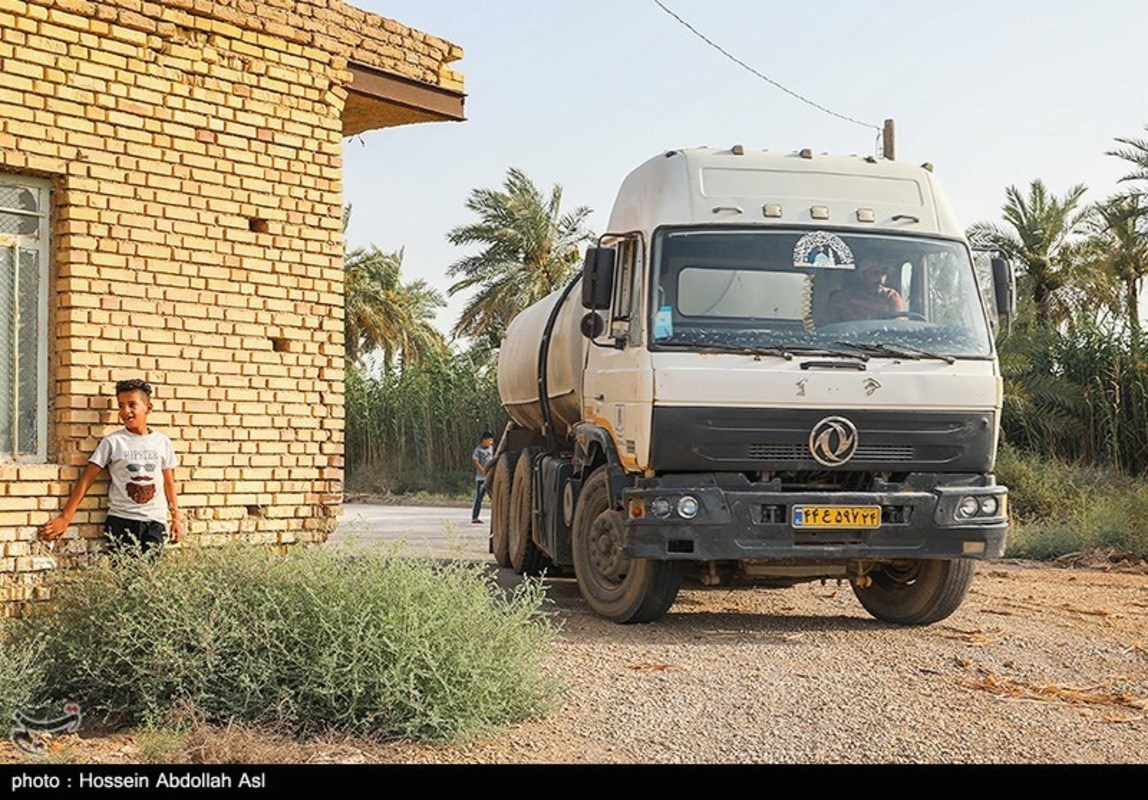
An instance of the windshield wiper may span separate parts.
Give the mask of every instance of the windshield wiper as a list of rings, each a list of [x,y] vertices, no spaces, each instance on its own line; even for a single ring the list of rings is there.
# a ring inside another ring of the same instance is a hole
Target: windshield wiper
[[[893,345],[879,342],[871,343],[864,343],[839,341],[834,344],[858,349],[867,352],[880,355],[887,355],[918,360],[923,359],[935,359],[944,361],[949,364],[954,364],[956,360],[953,356],[929,351],[902,345]]]
[[[867,361],[869,357],[863,354],[844,349],[809,346],[762,347],[718,341],[679,341],[675,342],[660,342],[661,346],[679,347],[720,352],[760,356],[776,356],[791,360],[797,355],[828,355],[854,358]]]

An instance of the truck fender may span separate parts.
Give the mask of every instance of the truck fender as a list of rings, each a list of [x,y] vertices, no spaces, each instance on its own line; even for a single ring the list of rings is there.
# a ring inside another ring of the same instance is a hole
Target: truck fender
[[[621,506],[622,491],[633,484],[631,477],[626,473],[621,464],[612,437],[606,428],[593,423],[581,422],[574,425],[575,451],[574,461],[576,473],[579,477],[579,486],[585,482],[596,467],[604,463],[608,471],[608,481],[611,503],[616,506]]]

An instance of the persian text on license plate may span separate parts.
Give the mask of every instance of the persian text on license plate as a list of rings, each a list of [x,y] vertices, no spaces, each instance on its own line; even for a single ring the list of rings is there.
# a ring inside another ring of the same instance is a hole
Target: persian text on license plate
[[[792,525],[796,528],[878,528],[881,523],[881,508],[877,506],[834,506],[800,505],[792,508]]]

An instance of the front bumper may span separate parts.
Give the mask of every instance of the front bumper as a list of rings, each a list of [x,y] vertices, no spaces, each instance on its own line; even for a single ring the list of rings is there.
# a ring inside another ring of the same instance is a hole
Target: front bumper
[[[1007,532],[1007,487],[996,485],[991,476],[910,475],[904,483],[877,483],[872,491],[782,491],[778,484],[719,486],[718,476],[706,474],[672,475],[640,481],[639,486],[622,491],[626,534],[623,550],[628,558],[697,561],[754,559],[803,560],[998,558],[1004,555]],[[795,506],[880,506],[880,526],[868,529],[848,528],[815,529],[799,528],[793,524]],[[965,496],[980,499],[991,496],[997,499],[998,512],[963,520],[957,513],[958,504]],[[679,500],[686,495],[697,499],[698,512],[693,519],[683,519],[677,512]],[[675,511],[661,518],[650,509],[666,506],[653,500],[664,497]]]

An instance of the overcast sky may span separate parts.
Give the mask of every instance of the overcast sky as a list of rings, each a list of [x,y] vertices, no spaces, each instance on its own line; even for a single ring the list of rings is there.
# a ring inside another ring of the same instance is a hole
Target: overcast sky
[[[796,94],[865,126],[820,111],[750,73],[710,47],[649,0],[352,0],[352,4],[461,45],[466,56],[452,67],[465,76],[466,122],[416,125],[370,132],[345,140],[345,200],[354,205],[348,243],[404,251],[404,280],[424,279],[446,294],[448,267],[466,253],[445,241],[450,228],[475,219],[463,206],[473,187],[500,187],[509,167],[520,167],[544,190],[561,183],[565,206],[586,205],[594,210],[589,226],[603,233],[617,187],[628,172],[650,157],[669,149],[705,145],[875,155],[876,130],[886,118],[896,121],[898,160],[932,163],[962,223],[999,219],[1005,186],[1042,178],[1058,195],[1077,182],[1090,187],[1086,199],[1097,201],[1114,192],[1128,165],[1108,155],[1117,136],[1148,136],[1148,3],[1143,0],[971,0],[939,2],[901,0],[773,2],[746,0],[662,0],[665,5],[731,54]],[[465,298],[458,296],[439,316],[440,329],[453,326]]]

